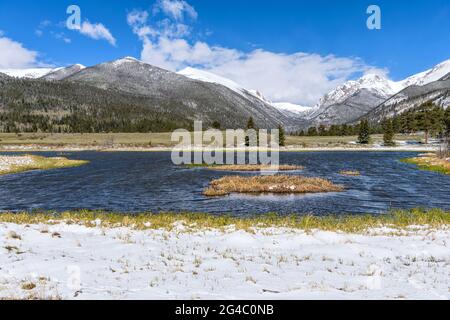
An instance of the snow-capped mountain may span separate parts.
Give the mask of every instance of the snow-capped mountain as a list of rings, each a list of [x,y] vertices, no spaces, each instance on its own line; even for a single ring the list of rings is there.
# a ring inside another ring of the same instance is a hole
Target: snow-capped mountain
[[[364,116],[371,121],[380,123],[383,119],[393,117],[406,111],[429,102],[447,109],[450,105],[450,79],[444,79],[428,83],[422,86],[410,86],[399,92],[388,99]]]
[[[178,72],[178,74],[185,76],[189,78],[205,82],[218,84],[224,86],[245,97],[251,96],[255,97],[263,102],[272,106],[278,110],[286,116],[293,119],[301,116],[312,109],[312,107],[308,107],[295,104],[287,102],[272,102],[263,95],[260,91],[248,89],[241,85],[231,80],[217,75],[210,72],[190,67],[188,67]]]
[[[85,69],[86,67],[80,64],[76,64],[71,66],[63,68],[59,68],[46,75],[42,77],[42,79],[55,81],[62,80],[80,71]]]
[[[354,81],[349,81],[331,91],[322,98],[312,111],[305,113],[303,116],[309,126],[323,124],[337,124],[353,122],[370,113],[377,107],[382,106],[389,108],[394,104],[401,102],[405,111],[409,105],[414,106],[421,101],[428,101],[426,97],[433,98],[436,94],[440,97],[436,102],[442,103],[448,100],[441,97],[446,95],[445,90],[446,84],[439,83],[439,80],[443,80],[450,75],[450,59],[444,62],[428,70],[412,76],[404,80],[396,82],[379,75],[372,74],[366,75],[359,79]],[[392,114],[392,112],[384,112],[378,111],[378,114]],[[414,103],[409,103],[412,97],[414,97]],[[438,92],[434,88],[440,88]]]
[[[322,97],[316,107],[316,108],[325,107],[335,104],[341,103],[362,89],[366,89],[372,91],[379,96],[383,96],[387,98],[403,89],[402,83],[395,82],[378,75],[372,74],[368,74],[355,81],[349,81],[331,91],[331,92]]]
[[[54,69],[50,68],[31,68],[27,69],[0,69],[0,73],[3,73],[11,77],[18,78],[38,79],[50,73],[58,70],[59,68]]]
[[[247,91],[231,81],[206,73],[195,72],[192,68],[190,72],[177,73],[162,69],[130,57],[126,57],[117,60],[86,68],[66,78],[65,81],[87,84],[105,90],[112,90],[140,96],[153,102],[159,112],[170,112],[184,119],[198,119],[210,123],[217,120],[226,128],[237,128],[245,126],[249,117],[253,117],[257,125],[261,128],[274,128],[279,124],[283,124],[288,127],[293,125],[293,120],[286,116],[253,92]]]

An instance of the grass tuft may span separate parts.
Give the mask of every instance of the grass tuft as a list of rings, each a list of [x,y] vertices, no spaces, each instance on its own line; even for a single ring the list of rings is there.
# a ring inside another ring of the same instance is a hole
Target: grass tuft
[[[333,183],[325,179],[319,178],[311,178],[300,176],[278,175],[272,176],[255,176],[251,177],[233,176],[227,176],[217,180],[213,180],[208,188],[204,190],[203,194],[207,196],[221,196],[228,195],[232,193],[274,193],[281,194],[310,193],[333,192],[339,192],[344,190],[343,186],[333,184]]]
[[[358,171],[354,170],[343,170],[339,172],[340,175],[349,176],[359,176],[362,174]]]

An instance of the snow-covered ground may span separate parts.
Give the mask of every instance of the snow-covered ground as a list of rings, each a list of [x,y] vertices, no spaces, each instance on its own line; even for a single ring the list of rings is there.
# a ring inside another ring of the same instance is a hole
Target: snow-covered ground
[[[16,166],[22,166],[29,165],[33,163],[33,158],[29,156],[0,156],[0,173],[3,171],[8,171],[11,167]]]
[[[131,299],[341,299],[448,299],[450,295],[450,229],[409,231],[398,234],[386,229],[375,230],[363,235],[318,231],[307,233],[297,230],[275,229],[257,230],[254,234],[243,231],[200,231],[194,234],[183,231],[181,227],[173,231],[154,230],[138,231],[125,228],[107,229],[62,224],[54,225],[21,225],[2,223],[0,227],[0,298]]]

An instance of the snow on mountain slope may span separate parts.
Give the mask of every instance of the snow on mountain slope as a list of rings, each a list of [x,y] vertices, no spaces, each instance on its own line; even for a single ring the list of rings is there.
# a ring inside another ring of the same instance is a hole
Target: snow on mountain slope
[[[42,77],[43,79],[48,80],[57,81],[62,80],[80,71],[85,69],[86,67],[80,64],[76,64],[71,66],[63,68],[59,68],[46,75]]]
[[[202,81],[150,65],[131,57],[126,57],[121,59],[104,63],[84,69],[66,78],[67,81],[90,85],[105,90],[111,90],[140,96],[147,101],[151,101],[156,111],[169,109],[172,115],[184,120],[202,120],[208,123],[219,120],[224,128],[242,128],[246,123],[249,117],[252,117],[259,128],[274,128],[280,123],[288,127],[294,125],[293,120],[282,113],[259,97],[249,92],[239,90],[235,85],[228,83],[228,85],[233,86],[235,90],[217,83],[217,78],[213,82],[208,74],[209,81]],[[196,77],[200,73],[195,73]],[[202,78],[206,77],[203,73]]]
[[[447,60],[426,71],[419,73],[399,82],[403,88],[413,85],[423,86],[432,82],[437,81],[444,77],[450,73],[450,60]]]
[[[188,67],[178,72],[178,74],[185,76],[192,79],[201,81],[206,82],[219,84],[224,86],[242,95],[250,94],[256,97],[264,102],[271,104],[271,102],[264,97],[259,91],[255,90],[251,90],[247,89],[242,86],[231,80],[217,75],[206,71],[190,67]]]
[[[315,106],[318,108],[323,107],[327,107],[334,104],[338,104],[344,102],[348,98],[356,93],[362,89],[367,89],[372,91],[379,96],[384,96],[387,98],[398,92],[403,89],[402,85],[396,82],[387,79],[379,75],[369,74],[357,80],[353,81],[349,81],[338,87],[330,92],[320,99],[319,103]]]
[[[42,77],[48,74],[56,71],[62,68],[58,68],[54,69],[48,68],[32,68],[30,69],[0,69],[0,72],[12,77],[19,78],[37,79]]]
[[[287,112],[299,115],[303,114],[312,110],[314,108],[294,104],[292,103],[286,102],[282,102],[280,103],[272,103],[273,106],[279,110],[283,112]]]

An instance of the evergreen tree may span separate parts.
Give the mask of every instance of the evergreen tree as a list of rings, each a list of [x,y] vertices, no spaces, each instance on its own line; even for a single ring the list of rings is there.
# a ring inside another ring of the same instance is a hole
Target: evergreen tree
[[[256,129],[253,117],[250,117],[248,120],[247,125],[247,132],[245,140],[245,144],[248,148],[250,145],[250,141],[249,132],[248,132],[249,130],[253,130],[257,131],[257,129]],[[258,133],[256,133],[257,137],[256,135],[257,144],[259,140]]]
[[[407,130],[408,133],[413,133],[417,132],[418,128],[417,118],[415,113],[411,112],[406,116]]]
[[[359,126],[359,130],[358,141],[360,144],[369,144],[370,142],[370,130],[369,123],[367,119],[363,119],[360,124]]]
[[[432,124],[430,112],[430,105],[428,104],[424,104],[419,110],[417,115],[419,128],[424,131],[425,135],[425,144],[428,144],[429,140],[430,131],[432,130]]]
[[[219,130],[221,129],[221,125],[219,121],[214,121],[212,125],[212,128],[215,129]]]
[[[444,122],[446,130],[446,135],[449,136],[450,136],[450,107],[447,107],[447,108],[444,115]]]
[[[315,127],[310,127],[308,130],[307,135],[310,136],[317,136],[317,128]]]
[[[253,117],[250,117],[248,120],[247,125],[247,129],[256,129],[255,126]]]
[[[326,130],[327,132],[325,125],[321,124],[320,125],[318,130],[318,134],[321,136],[325,136],[326,134]]]
[[[384,145],[387,146],[395,146],[395,143],[393,139],[394,137],[394,128],[393,121],[390,119],[388,119],[384,121],[383,126],[383,130],[384,132],[383,137]]]
[[[279,136],[279,146],[280,146],[284,147],[285,145],[285,132],[284,128],[280,125],[278,126]]]

